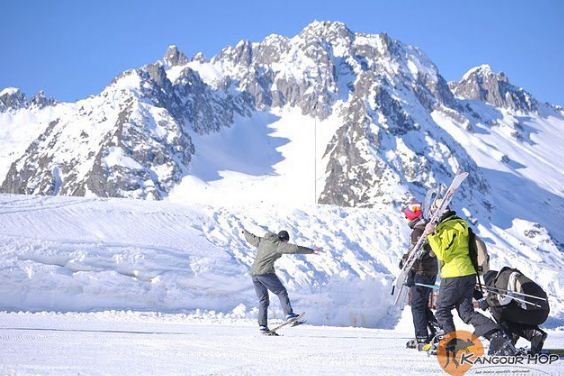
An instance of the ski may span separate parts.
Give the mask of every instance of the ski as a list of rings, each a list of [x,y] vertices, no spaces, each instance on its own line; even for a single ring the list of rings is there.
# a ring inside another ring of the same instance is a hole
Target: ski
[[[531,305],[538,308],[542,308],[542,306],[538,304],[526,301],[525,299],[521,299],[516,297],[513,295],[506,293],[499,292],[495,291],[488,291],[494,294],[496,294],[502,297],[507,297],[512,299],[513,300],[524,303],[525,304]]]
[[[487,286],[481,286],[486,290],[496,294],[513,298],[516,300],[539,307],[540,305],[528,302],[521,299],[527,297],[540,300],[545,302],[547,299],[533,295],[508,290],[495,287]],[[415,283],[415,285],[435,289],[439,289],[440,286],[436,285],[431,285],[419,283]]]
[[[395,279],[392,288],[391,295],[397,294],[396,295],[394,303],[396,306],[402,295],[405,296],[402,292],[404,288],[405,281],[413,265],[423,254],[423,246],[429,233],[428,231],[424,231],[416,244],[411,249],[408,254],[408,257],[404,264],[402,269]],[[434,212],[429,221],[435,225],[436,225],[451,201],[456,191],[467,177],[469,173],[463,172],[456,175],[441,201],[440,207]]]
[[[547,299],[534,295],[517,292],[495,287],[487,286],[483,286],[486,290],[490,290],[495,293],[502,294],[508,296],[517,295],[523,297],[527,297],[540,300],[543,301],[547,301]]]

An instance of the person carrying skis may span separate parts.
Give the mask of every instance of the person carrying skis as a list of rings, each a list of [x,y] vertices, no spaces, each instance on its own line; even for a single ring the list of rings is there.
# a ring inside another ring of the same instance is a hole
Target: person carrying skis
[[[446,211],[440,218],[436,227],[431,223],[426,224],[426,229],[429,233],[427,240],[433,252],[439,261],[439,269],[441,280],[437,302],[436,317],[440,326],[445,334],[455,331],[455,327],[451,310],[456,308],[460,317],[464,322],[473,326],[475,330],[474,334],[479,337],[483,336],[490,341],[489,355],[514,355],[518,352],[512,344],[511,339],[494,321],[474,310],[472,302],[474,288],[476,283],[476,271],[472,263],[469,252],[469,232],[467,222],[457,216],[455,212],[447,207]],[[440,207],[440,200],[436,200],[431,209],[432,213]]]
[[[259,329],[262,334],[267,335],[271,334],[267,324],[267,311],[269,304],[269,291],[278,296],[283,310],[286,316],[286,320],[294,320],[298,315],[294,313],[286,289],[275,273],[274,262],[284,254],[318,254],[322,250],[317,247],[313,249],[289,243],[289,233],[283,230],[276,234],[269,232],[263,237],[257,236],[243,229],[242,233],[247,241],[253,246],[257,247],[257,253],[251,269],[251,273],[252,279],[257,296],[259,300],[259,312],[258,317]]]
[[[546,293],[539,285],[522,274],[519,270],[504,266],[500,271],[491,270],[484,274],[484,288],[487,293],[485,298],[480,290],[475,290],[475,297],[481,310],[489,310],[492,316],[502,328],[511,334],[513,346],[517,343],[519,336],[531,342],[530,354],[537,354],[541,352],[547,333],[540,329],[539,325],[545,322],[548,317],[550,309]]]
[[[415,333],[415,340],[409,340],[405,346],[409,348],[417,348],[420,352],[425,345],[435,336],[436,332],[437,320],[428,305],[429,297],[432,292],[432,288],[419,285],[434,285],[437,277],[438,268],[436,259],[429,246],[426,243],[424,250],[423,256],[418,260],[415,263],[409,274],[406,285],[410,287],[411,303],[411,309]],[[422,204],[413,200],[403,212],[405,217],[409,221],[408,226],[412,229],[411,238],[411,242],[412,246],[416,244],[425,229],[426,221],[423,217]],[[400,268],[402,268],[408,254],[405,254],[400,263]]]

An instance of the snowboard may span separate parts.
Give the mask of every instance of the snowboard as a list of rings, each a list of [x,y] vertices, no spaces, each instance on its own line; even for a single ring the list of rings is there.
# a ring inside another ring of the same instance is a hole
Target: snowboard
[[[303,313],[298,314],[298,316],[283,323],[277,326],[270,330],[270,334],[269,335],[274,336],[278,336],[280,335],[276,332],[279,330],[284,327],[289,325],[294,326],[300,325],[304,323],[304,321],[300,321],[301,319],[305,314],[305,312],[301,312]]]

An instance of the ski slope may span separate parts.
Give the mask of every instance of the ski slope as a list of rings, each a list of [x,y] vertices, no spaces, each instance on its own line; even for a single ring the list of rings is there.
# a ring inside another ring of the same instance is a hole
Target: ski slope
[[[22,313],[0,314],[0,374],[5,375],[130,375],[276,375],[284,374],[301,375],[399,375],[409,370],[409,375],[444,375],[436,358],[404,348],[411,333],[377,329],[324,327],[305,325],[281,331],[282,337],[265,337],[258,334],[254,321],[235,319],[213,319],[203,316],[124,312],[101,312],[97,313]],[[528,374],[558,375],[564,371],[561,360],[553,364],[520,369]],[[564,332],[550,331],[546,346],[553,348],[564,346]],[[504,368],[496,367],[487,370],[501,372]]]

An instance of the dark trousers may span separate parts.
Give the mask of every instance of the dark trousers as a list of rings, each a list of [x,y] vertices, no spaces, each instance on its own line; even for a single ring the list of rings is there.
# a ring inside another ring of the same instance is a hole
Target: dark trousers
[[[441,281],[437,303],[436,317],[441,328],[442,328],[446,334],[455,330],[453,318],[451,311],[456,308],[460,317],[465,323],[470,324],[474,327],[476,336],[486,336],[486,339],[493,332],[500,329],[498,325],[492,320],[474,310],[472,303],[473,292],[476,284],[476,275],[451,278],[444,278]]]
[[[428,330],[428,326],[436,323],[436,319],[432,311],[428,306],[429,296],[432,292],[432,288],[415,285],[411,286],[411,308],[416,338],[428,338],[429,334]],[[429,276],[421,275],[414,275],[414,283],[418,283],[430,285],[434,285],[436,279],[436,275]]]
[[[267,326],[267,312],[269,304],[269,297],[268,292],[270,291],[278,296],[283,310],[286,315],[293,313],[287,291],[277,276],[273,273],[270,274],[258,275],[252,277],[253,282],[257,296],[259,300],[259,307],[258,322],[260,326]]]

